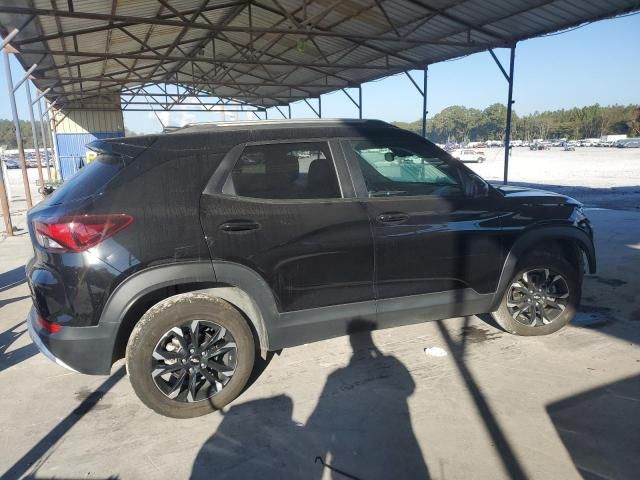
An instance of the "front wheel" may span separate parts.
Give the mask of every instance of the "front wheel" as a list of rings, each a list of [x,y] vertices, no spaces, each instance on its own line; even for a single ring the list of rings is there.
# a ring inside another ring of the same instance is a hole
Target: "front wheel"
[[[557,331],[570,322],[575,315],[581,297],[581,272],[564,259],[550,254],[541,253],[534,256],[524,258],[518,265],[518,270],[507,287],[497,311],[492,314],[497,323],[508,332],[518,335],[529,336],[546,335]]]
[[[160,414],[176,418],[187,418],[200,416],[219,409],[237,397],[243,390],[250,378],[254,364],[255,348],[252,333],[243,316],[232,306],[224,300],[197,293],[187,293],[166,299],[150,309],[135,326],[128,343],[126,354],[127,369],[134,390],[143,403]]]

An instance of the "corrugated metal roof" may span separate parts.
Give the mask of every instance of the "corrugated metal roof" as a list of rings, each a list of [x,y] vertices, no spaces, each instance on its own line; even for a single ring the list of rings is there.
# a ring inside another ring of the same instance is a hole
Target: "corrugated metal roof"
[[[24,67],[39,63],[34,75],[39,89],[52,88],[49,98],[58,98],[58,104],[67,107],[100,95],[116,95],[124,88],[149,83],[161,84],[175,81],[209,95],[240,99],[257,106],[279,105],[415,68],[495,47],[507,46],[515,42],[640,9],[640,0],[306,0],[173,0],[161,3],[157,0],[35,0],[28,2],[0,0],[0,32],[3,36],[34,14],[34,18],[12,42]]]

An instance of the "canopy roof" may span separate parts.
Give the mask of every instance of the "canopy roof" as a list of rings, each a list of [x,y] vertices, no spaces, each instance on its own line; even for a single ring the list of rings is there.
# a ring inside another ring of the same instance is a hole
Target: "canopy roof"
[[[64,108],[101,101],[104,108],[119,108],[119,95],[133,92],[142,84],[179,84],[195,93],[230,99],[259,107],[282,105],[342,88],[353,87],[367,81],[492,48],[510,46],[519,41],[639,9],[639,0],[276,0],[31,0],[22,2],[0,0],[0,33],[4,36],[33,17],[11,43],[25,68],[37,63],[33,76],[39,89],[52,88],[47,96]]]

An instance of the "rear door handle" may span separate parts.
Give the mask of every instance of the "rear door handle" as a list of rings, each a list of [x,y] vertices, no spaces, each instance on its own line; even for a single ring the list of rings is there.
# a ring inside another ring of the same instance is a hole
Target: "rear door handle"
[[[377,215],[377,220],[382,223],[389,224],[397,224],[402,223],[406,221],[410,218],[409,214],[402,212],[385,212]]]
[[[227,232],[240,232],[254,230],[258,229],[260,226],[260,224],[254,221],[248,220],[230,220],[220,225],[220,230]]]

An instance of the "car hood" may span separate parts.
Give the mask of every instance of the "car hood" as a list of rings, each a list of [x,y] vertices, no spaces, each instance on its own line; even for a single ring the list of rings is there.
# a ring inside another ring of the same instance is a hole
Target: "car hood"
[[[583,206],[580,202],[568,196],[554,192],[520,186],[508,185],[493,185],[493,187],[503,194],[506,198],[525,203],[541,205],[566,205]]]

